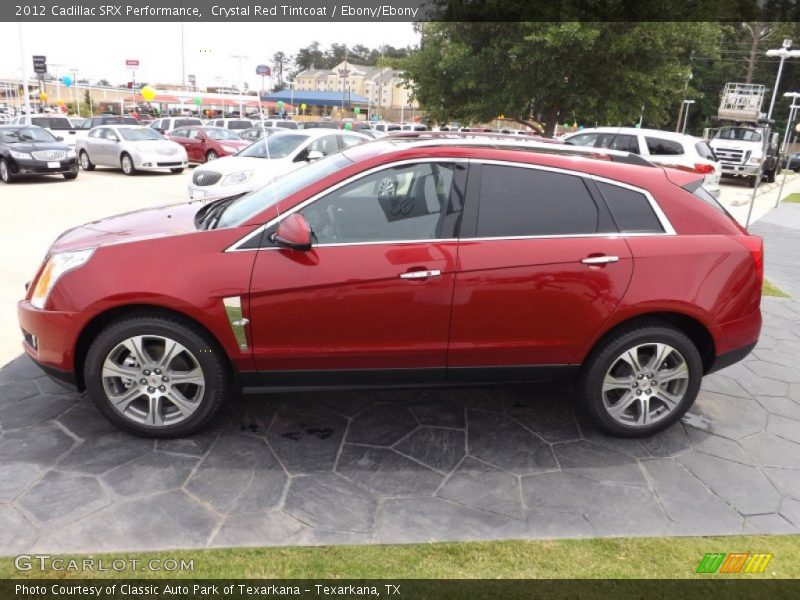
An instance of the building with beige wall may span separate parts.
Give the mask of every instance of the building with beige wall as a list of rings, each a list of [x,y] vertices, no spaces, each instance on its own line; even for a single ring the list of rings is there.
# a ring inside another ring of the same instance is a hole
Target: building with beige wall
[[[294,79],[294,89],[300,91],[318,91],[351,93],[367,98],[370,105],[370,111],[390,120],[399,120],[401,113],[418,110],[418,104],[411,99],[411,93],[402,77],[402,71],[374,66],[365,66],[347,62],[343,62],[332,69],[311,69],[300,72]]]

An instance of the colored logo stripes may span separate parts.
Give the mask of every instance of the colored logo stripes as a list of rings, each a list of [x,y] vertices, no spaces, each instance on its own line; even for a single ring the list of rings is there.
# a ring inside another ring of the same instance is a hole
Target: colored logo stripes
[[[696,573],[703,574],[723,573],[728,574],[742,573],[759,574],[764,572],[773,555],[770,553],[758,553],[754,554],[746,553],[706,553],[697,568]]]

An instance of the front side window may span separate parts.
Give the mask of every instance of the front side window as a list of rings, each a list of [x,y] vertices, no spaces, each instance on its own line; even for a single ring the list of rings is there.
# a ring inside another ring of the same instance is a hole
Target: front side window
[[[169,134],[173,137],[179,137],[183,138],[188,137],[187,134],[187,130],[185,129],[175,129]]]
[[[684,154],[684,150],[682,144],[676,141],[646,136],[645,139],[648,149],[649,154],[654,156],[661,155],[680,155]]]
[[[481,169],[480,186],[480,201],[477,226],[477,237],[514,237],[568,235],[583,235],[597,233],[599,225],[599,211],[581,178],[577,176],[520,167],[485,165]]]
[[[236,140],[240,139],[239,135],[232,131],[226,129],[218,128],[210,128],[205,131],[207,137],[214,140]]]
[[[600,134],[598,141],[596,146],[609,149],[638,154],[640,154],[637,136],[621,134]]]
[[[427,162],[384,169],[361,178],[319,199],[301,211],[313,231],[315,244],[327,244],[404,241],[409,240],[432,240],[453,235],[453,224],[458,215],[448,209],[455,166],[450,163]]]
[[[598,187],[610,210],[621,232],[638,233],[663,233],[664,230],[657,216],[645,195],[639,192],[626,188],[601,182],[597,182]]]

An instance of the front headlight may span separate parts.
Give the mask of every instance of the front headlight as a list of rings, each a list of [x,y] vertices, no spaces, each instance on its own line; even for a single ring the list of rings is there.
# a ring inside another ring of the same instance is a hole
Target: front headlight
[[[76,158],[76,153],[74,149],[71,149],[67,151],[67,158],[71,159],[72,158]]]
[[[760,157],[751,157],[748,162],[751,164],[757,165],[761,163],[763,159]]]
[[[249,180],[252,175],[252,171],[248,170],[246,171],[240,171],[228,174],[227,176],[222,179],[221,185],[225,186],[228,185],[233,185],[243,183]]]
[[[37,282],[31,297],[31,305],[39,309],[43,309],[50,292],[60,277],[65,273],[81,266],[87,262],[94,252],[95,248],[83,249],[85,250],[69,251],[52,254],[47,261]]]
[[[23,152],[16,151],[12,149],[10,153],[13,158],[25,160],[26,159],[32,159],[32,158],[31,154]]]

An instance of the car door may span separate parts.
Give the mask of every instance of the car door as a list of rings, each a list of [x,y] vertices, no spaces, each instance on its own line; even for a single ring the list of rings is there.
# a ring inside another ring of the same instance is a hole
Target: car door
[[[445,160],[398,164],[371,172],[302,204],[297,211],[309,222],[315,242],[309,252],[279,249],[268,242],[277,225],[267,227],[253,270],[250,300],[251,327],[255,362],[265,384],[336,384],[354,376],[356,382],[375,383],[399,378],[410,382],[418,378],[444,380],[451,304],[458,245],[455,238],[463,203],[464,164]]]
[[[109,166],[110,147],[113,143],[106,138],[109,132],[113,133],[112,129],[105,127],[100,127],[92,130],[87,138],[87,150],[89,155],[90,161],[96,165]]]
[[[632,257],[594,183],[576,174],[517,164],[487,162],[471,166],[454,295],[451,335],[448,353],[448,377],[454,380],[478,378],[527,379],[549,375],[550,366],[575,364],[582,349],[614,311],[627,288],[632,272]]]
[[[193,162],[205,163],[205,136],[196,128],[188,128],[180,130],[186,135],[180,141],[187,151],[188,159]]]

